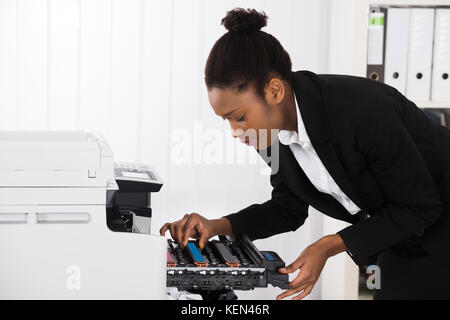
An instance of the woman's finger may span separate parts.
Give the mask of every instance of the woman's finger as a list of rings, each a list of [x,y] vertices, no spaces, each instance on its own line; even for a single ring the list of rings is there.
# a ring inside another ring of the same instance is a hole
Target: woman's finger
[[[280,268],[277,270],[281,273],[286,274],[294,272],[301,267],[304,263],[304,261],[303,256],[300,255],[296,260],[287,266],[285,267]]]
[[[183,246],[186,246],[188,241],[191,234],[191,232],[197,222],[195,218],[194,220],[193,215],[189,216],[184,225],[182,233],[183,234],[182,238],[182,242]]]
[[[208,240],[209,236],[208,231],[207,233],[202,223],[200,221],[197,225],[197,228],[200,235],[199,244],[199,245],[202,250],[205,246]]]
[[[306,286],[305,287],[293,288],[290,289],[284,292],[277,296],[276,300],[280,300],[284,298],[292,295],[299,292],[305,288]]]
[[[291,299],[293,300],[298,300],[302,299],[308,295],[309,295],[312,290],[313,286],[314,285],[312,285],[308,286],[306,289],[305,288],[303,292],[296,296]]]
[[[170,229],[172,240],[173,238],[176,242],[176,234],[175,229],[176,223],[171,223],[170,228],[169,226],[169,231]]]
[[[175,222],[174,229],[175,233],[175,237],[174,238],[176,242],[177,242],[179,246],[183,247],[182,244],[182,230],[181,221],[176,223]]]
[[[183,242],[183,229],[185,224],[189,218],[189,216],[187,213],[183,218],[176,223],[175,227],[176,239],[175,239],[178,244],[182,247],[184,247]]]
[[[166,223],[161,227],[160,231],[160,235],[163,236],[164,236],[167,230],[169,229],[170,223],[166,222],[168,223]]]
[[[303,284],[309,281],[311,276],[310,271],[304,268],[301,268],[299,273],[296,278],[291,281],[290,284],[291,287],[294,288],[301,286],[303,286]]]

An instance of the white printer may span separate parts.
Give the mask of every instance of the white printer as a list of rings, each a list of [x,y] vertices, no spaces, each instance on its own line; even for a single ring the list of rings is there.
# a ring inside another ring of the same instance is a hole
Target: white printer
[[[165,237],[149,234],[151,217],[150,194],[160,190],[162,182],[152,168],[144,165],[114,163],[110,147],[101,136],[83,132],[52,132],[0,131],[0,257],[0,299],[167,299],[166,288],[166,271],[167,241]]]

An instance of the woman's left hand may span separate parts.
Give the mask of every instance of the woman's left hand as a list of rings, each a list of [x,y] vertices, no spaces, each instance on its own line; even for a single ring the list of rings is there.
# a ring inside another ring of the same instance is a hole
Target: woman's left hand
[[[338,253],[345,251],[346,247],[341,238],[338,234],[325,236],[306,248],[304,250],[296,260],[286,267],[280,268],[278,271],[283,274],[294,273],[298,268],[300,271],[295,279],[290,282],[290,289],[277,296],[277,300],[302,292],[291,299],[294,300],[299,300],[307,296],[311,292],[319,277],[328,258]]]

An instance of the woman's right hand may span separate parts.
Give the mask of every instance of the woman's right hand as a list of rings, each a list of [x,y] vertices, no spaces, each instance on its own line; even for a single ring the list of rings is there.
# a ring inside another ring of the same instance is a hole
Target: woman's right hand
[[[190,237],[195,239],[199,239],[199,245],[202,250],[210,237],[221,234],[226,234],[231,235],[231,225],[228,219],[225,218],[209,220],[197,213],[190,213],[192,214],[187,214],[181,219],[177,221],[169,223],[170,222],[165,223],[160,230],[160,235],[164,236],[167,230],[169,230],[173,239],[182,247],[185,247]]]

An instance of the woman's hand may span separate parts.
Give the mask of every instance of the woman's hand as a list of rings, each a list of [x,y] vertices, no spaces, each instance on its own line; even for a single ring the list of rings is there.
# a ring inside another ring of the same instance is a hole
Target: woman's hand
[[[228,219],[225,218],[209,220],[197,213],[190,213],[192,214],[187,214],[180,220],[170,223],[168,222],[163,225],[160,230],[160,235],[164,236],[167,230],[170,230],[171,236],[181,247],[186,247],[189,238],[199,239],[199,245],[202,250],[206,244],[208,239],[216,235],[232,235],[231,229],[231,225]]]
[[[299,300],[310,294],[321,273],[328,258],[347,249],[342,239],[338,234],[326,236],[317,241],[306,248],[295,261],[286,267],[278,269],[280,273],[287,274],[294,272],[298,269],[300,269],[300,271],[295,279],[290,282],[290,289],[277,296],[277,300],[302,292],[291,299],[294,300]]]

